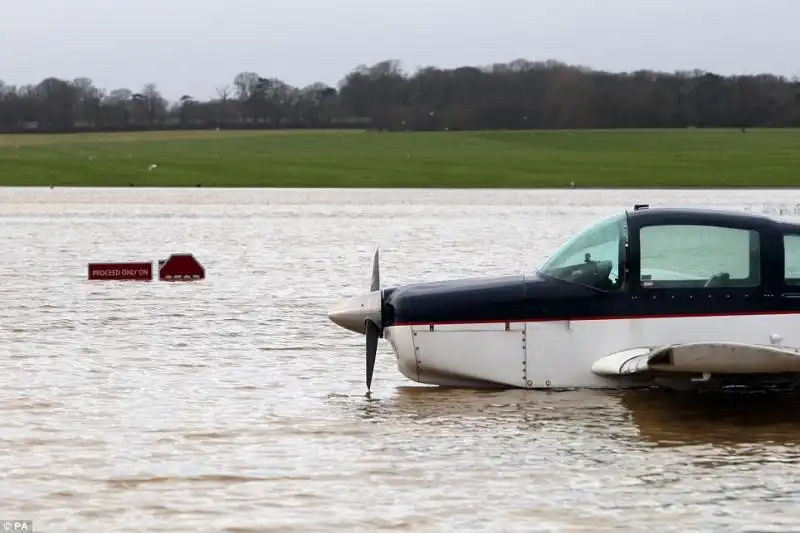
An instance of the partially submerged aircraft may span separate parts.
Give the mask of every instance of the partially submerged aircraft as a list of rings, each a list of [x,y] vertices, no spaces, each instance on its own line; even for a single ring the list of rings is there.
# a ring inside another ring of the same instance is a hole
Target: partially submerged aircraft
[[[370,390],[379,337],[390,341],[400,373],[415,382],[456,387],[512,387],[536,389],[665,387],[675,389],[800,382],[800,224],[745,212],[651,207],[639,205],[596,222],[573,236],[533,274],[422,283],[380,289],[379,254],[376,249],[370,292],[344,302],[328,314],[337,325],[366,336],[366,382]]]

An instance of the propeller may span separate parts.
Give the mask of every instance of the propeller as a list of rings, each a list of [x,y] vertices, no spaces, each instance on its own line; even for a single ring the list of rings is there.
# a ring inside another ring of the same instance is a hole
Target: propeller
[[[367,319],[365,322],[366,346],[366,375],[367,395],[369,398],[371,391],[371,386],[376,358],[378,340],[380,333],[379,325],[375,324],[372,320]],[[379,261],[379,248],[376,247],[373,263],[373,267],[370,288],[370,292],[376,291],[380,289]]]

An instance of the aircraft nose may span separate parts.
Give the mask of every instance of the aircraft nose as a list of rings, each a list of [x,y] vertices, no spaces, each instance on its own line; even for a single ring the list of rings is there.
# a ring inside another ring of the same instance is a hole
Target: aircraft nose
[[[365,322],[368,318],[377,324],[381,324],[381,295],[380,291],[373,291],[363,295],[343,301],[328,312],[328,318],[333,322],[343,328],[357,333],[366,334],[366,329]]]

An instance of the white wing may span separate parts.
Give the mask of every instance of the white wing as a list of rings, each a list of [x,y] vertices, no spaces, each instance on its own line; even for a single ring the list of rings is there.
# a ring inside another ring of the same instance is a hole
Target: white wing
[[[726,374],[775,374],[800,372],[800,350],[792,348],[777,348],[772,346],[724,342],[696,342],[653,347],[643,347],[624,350],[604,357],[595,362],[592,367],[592,372],[599,375],[612,377],[650,374],[703,373]]]

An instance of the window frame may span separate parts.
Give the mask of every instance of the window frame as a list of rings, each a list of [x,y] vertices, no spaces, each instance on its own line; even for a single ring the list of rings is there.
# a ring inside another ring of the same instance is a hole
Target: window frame
[[[723,289],[727,291],[742,290],[750,291],[764,286],[765,280],[769,276],[763,260],[764,246],[768,241],[763,232],[756,228],[716,221],[692,220],[682,220],[656,221],[638,225],[635,229],[630,229],[636,236],[636,250],[631,264],[635,263],[636,274],[630,277],[630,285],[635,291],[648,292],[662,290],[693,291],[702,290],[716,290]],[[748,278],[737,278],[733,284],[729,284],[706,286],[697,286],[691,285],[681,286],[679,280],[670,280],[664,285],[647,286],[642,279],[642,237],[645,230],[650,228],[671,226],[690,227],[701,227],[741,231],[748,233],[749,273]],[[753,266],[759,269],[755,272],[756,282],[743,283],[754,277]],[[757,245],[754,251],[752,242],[755,236]],[[670,283],[670,281],[677,281],[677,285]]]

